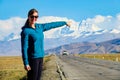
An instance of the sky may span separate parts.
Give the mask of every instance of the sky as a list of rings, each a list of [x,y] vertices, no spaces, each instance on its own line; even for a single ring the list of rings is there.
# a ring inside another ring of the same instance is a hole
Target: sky
[[[120,0],[0,0],[0,41],[3,40],[7,40],[9,37],[10,36],[15,39],[19,38],[20,36],[21,28],[24,24],[27,18],[28,11],[33,8],[37,9],[39,13],[39,17],[38,21],[40,22],[44,22],[55,21],[63,20],[67,21],[68,20],[72,20],[73,22],[73,27],[69,28],[75,31],[75,35],[79,35],[78,27],[81,27],[81,29],[84,29],[80,31],[92,31],[103,30],[107,30],[116,29],[115,32],[120,32],[120,4]],[[59,33],[58,31],[52,30],[45,34],[45,37],[54,37],[52,36],[56,33],[55,32]],[[59,34],[55,36],[55,37],[60,35]],[[119,31],[117,31],[118,29]],[[79,25],[80,24],[82,25]]]
[[[12,17],[16,17],[18,16],[24,18],[28,17],[27,16],[28,11],[32,8],[36,8],[39,12],[39,15],[40,17],[45,16],[51,16],[66,17],[70,19],[74,19],[76,21],[80,21],[84,19],[91,18],[92,18],[97,15],[99,15],[108,16],[106,15],[114,16],[120,13],[120,0],[0,0],[0,20],[4,20]]]

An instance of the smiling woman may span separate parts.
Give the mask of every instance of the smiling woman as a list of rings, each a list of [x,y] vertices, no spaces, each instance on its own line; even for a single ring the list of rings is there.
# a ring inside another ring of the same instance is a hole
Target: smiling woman
[[[54,28],[61,27],[65,25],[69,26],[70,28],[71,23],[69,20],[68,22],[62,21],[56,22],[46,23],[42,24],[36,23],[38,16],[38,11],[35,9],[31,9],[28,13],[28,17],[25,24],[22,28],[21,37],[22,56],[24,64],[25,70],[27,71],[27,75],[28,79],[26,80],[40,80],[42,69],[44,54],[44,48],[43,44],[44,36],[43,32]]]

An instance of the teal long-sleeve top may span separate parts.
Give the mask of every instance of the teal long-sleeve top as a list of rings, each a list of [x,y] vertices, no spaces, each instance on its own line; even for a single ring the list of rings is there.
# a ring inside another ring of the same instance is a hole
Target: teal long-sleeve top
[[[54,28],[60,27],[66,25],[66,22],[62,21],[58,21],[60,22],[54,22],[42,24],[37,24],[36,22],[35,27],[35,29],[31,27],[27,26],[25,26],[22,28],[21,37],[21,46],[22,56],[24,64],[25,65],[29,65],[29,59],[44,57],[44,44],[43,46],[44,42],[43,44],[44,39],[44,35],[43,32],[51,29]]]

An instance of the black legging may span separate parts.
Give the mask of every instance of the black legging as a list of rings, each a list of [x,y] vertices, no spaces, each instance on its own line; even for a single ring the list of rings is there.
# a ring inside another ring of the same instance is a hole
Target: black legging
[[[31,59],[29,62],[31,69],[32,70],[28,71],[27,76],[27,80],[40,80],[42,71],[43,62],[43,58],[34,58],[36,59]]]

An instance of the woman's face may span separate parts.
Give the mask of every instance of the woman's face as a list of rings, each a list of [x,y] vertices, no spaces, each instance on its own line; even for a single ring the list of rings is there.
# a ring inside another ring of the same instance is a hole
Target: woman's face
[[[33,14],[28,17],[29,21],[30,24],[34,24],[37,20],[38,16],[38,14],[39,13],[35,12]]]

